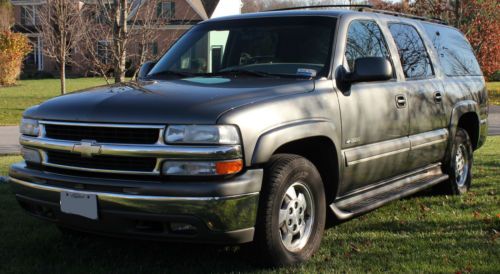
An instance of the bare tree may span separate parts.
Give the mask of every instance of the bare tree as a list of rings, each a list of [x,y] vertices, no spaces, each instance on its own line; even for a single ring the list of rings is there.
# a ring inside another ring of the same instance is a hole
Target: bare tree
[[[9,0],[0,0],[0,31],[5,31],[9,30],[14,21],[13,18],[12,5]]]
[[[60,86],[61,94],[66,93],[66,66],[72,62],[71,53],[81,38],[81,34],[84,30],[81,26],[81,16],[82,6],[79,1],[65,0],[46,0],[46,4],[39,7],[37,17],[38,23],[37,25],[38,31],[41,35],[44,45],[43,49],[45,55],[55,60],[59,66],[60,80]]]
[[[137,11],[144,2],[141,0],[97,0],[99,10],[100,10],[104,24],[108,25],[112,30],[112,35],[113,39],[112,48],[114,68],[114,78],[116,83],[125,81],[127,46],[130,36],[129,25],[135,25],[137,18]],[[132,16],[130,16],[132,11],[133,11]]]
[[[129,55],[136,60],[136,69],[134,72],[134,78],[137,74],[139,69],[139,65],[144,63],[145,61],[157,59],[161,53],[157,48],[156,52],[152,49],[153,41],[157,41],[162,34],[166,35],[163,41],[170,45],[185,30],[171,29],[165,34],[164,30],[168,25],[173,23],[174,15],[157,7],[162,4],[162,0],[150,0],[138,9],[136,24],[131,27],[131,41],[137,48],[136,54]],[[176,14],[174,19],[180,23],[195,19],[189,17],[189,14],[194,14],[185,9],[183,14]]]

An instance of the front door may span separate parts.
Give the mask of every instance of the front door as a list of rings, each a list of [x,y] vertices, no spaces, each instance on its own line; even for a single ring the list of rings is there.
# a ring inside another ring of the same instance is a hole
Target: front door
[[[395,77],[391,80],[382,82],[356,83],[351,85],[350,89],[338,93],[342,124],[342,151],[344,158],[344,166],[339,194],[343,195],[382,180],[395,176],[405,171],[410,148],[408,135],[409,129],[408,92],[403,84],[397,82]],[[352,20],[347,31],[344,69],[350,71],[356,59],[362,57],[385,57],[391,60],[390,54],[380,28],[374,20]]]

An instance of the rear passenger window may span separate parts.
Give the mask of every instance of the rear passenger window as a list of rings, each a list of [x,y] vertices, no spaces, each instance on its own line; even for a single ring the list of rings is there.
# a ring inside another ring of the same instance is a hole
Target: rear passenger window
[[[364,57],[385,57],[390,60],[386,42],[378,25],[374,21],[362,20],[357,20],[350,23],[348,31],[346,50],[345,56],[349,67],[349,70],[352,71],[354,67],[354,62],[357,58]]]
[[[422,23],[427,34],[433,43],[439,57],[440,63],[444,71],[447,76],[458,76],[475,75],[480,76],[482,73],[478,63],[474,55],[473,50],[466,38],[457,30],[449,27],[426,23]]]
[[[393,23],[389,24],[389,28],[397,47],[403,69],[404,74],[407,79],[423,79],[428,78],[434,75],[429,56],[422,40],[416,29],[413,26],[405,24]]]

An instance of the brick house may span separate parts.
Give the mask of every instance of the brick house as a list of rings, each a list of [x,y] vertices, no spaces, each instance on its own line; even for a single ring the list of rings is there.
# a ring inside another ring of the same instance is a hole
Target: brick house
[[[161,0],[155,7],[157,11],[155,16],[164,16],[168,17],[168,23],[158,27],[155,41],[150,41],[148,46],[152,56],[159,56],[171,46],[181,35],[195,24],[203,20],[210,18],[214,13],[218,16],[228,14],[232,14],[241,12],[241,1],[236,0]],[[14,16],[15,20],[14,31],[25,33],[29,38],[33,46],[33,50],[27,57],[24,62],[23,72],[27,74],[32,74],[38,72],[47,72],[56,75],[58,67],[55,61],[43,54],[43,42],[36,28],[38,18],[37,9],[40,5],[44,5],[45,0],[11,0],[14,7]],[[95,50],[103,62],[111,62],[110,53],[111,37],[103,37],[101,41],[96,41]],[[80,66],[67,66],[67,75],[79,76],[87,75],[90,70],[83,60],[79,62],[80,54],[76,48],[73,58]],[[127,51],[129,57],[127,61],[132,66],[139,66],[137,58],[139,49],[137,43],[131,42]],[[90,5],[95,4],[95,0],[81,0],[81,5]],[[239,3],[236,9],[232,8],[228,10],[228,6],[234,6],[235,2]],[[142,0],[140,5],[147,5],[149,0]],[[140,21],[141,14],[137,14],[137,21]],[[134,9],[131,9],[131,17],[134,13]],[[130,27],[141,27],[140,25]]]

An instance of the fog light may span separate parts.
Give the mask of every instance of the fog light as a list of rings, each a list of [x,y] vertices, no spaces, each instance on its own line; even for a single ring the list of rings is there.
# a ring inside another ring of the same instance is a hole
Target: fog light
[[[234,174],[242,170],[243,166],[243,162],[240,158],[235,160],[215,162],[185,161],[164,161],[162,168],[162,174],[166,175],[187,176],[193,175],[198,176],[221,175],[225,175]]]
[[[22,156],[24,159],[24,160],[28,162],[40,164],[42,162],[41,157],[41,156],[38,150],[30,149],[26,148],[22,148],[21,151]]]
[[[190,224],[184,223],[178,223],[172,222],[174,223],[170,223],[170,227],[173,232],[183,233],[192,234],[196,233],[197,229],[196,227]]]

